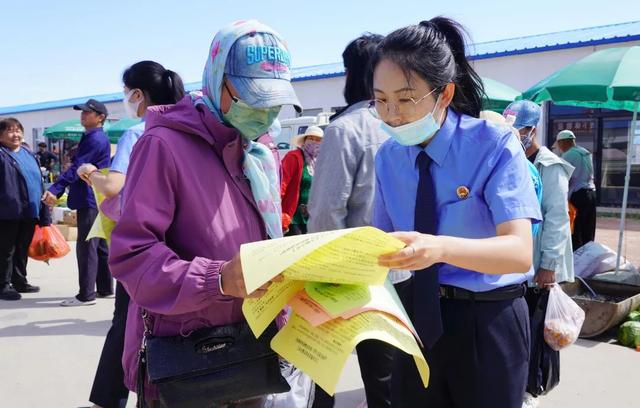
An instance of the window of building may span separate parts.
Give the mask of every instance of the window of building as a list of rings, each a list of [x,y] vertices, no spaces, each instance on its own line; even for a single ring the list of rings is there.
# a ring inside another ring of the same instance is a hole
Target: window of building
[[[622,202],[626,171],[628,139],[629,126],[631,122],[631,118],[603,118],[602,145],[602,155],[600,199],[601,204],[606,205],[618,205]],[[631,165],[630,184],[628,199],[628,204],[634,206],[640,206],[640,164]]]
[[[290,126],[282,126],[280,134],[274,142],[279,150],[289,150],[290,148],[291,140],[293,136],[293,128]]]

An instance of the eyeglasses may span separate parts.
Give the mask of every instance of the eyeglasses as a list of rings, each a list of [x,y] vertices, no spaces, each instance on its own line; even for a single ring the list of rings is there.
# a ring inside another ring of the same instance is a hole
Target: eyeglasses
[[[415,114],[417,109],[417,105],[439,88],[434,88],[433,90],[417,100],[410,97],[403,97],[399,99],[398,103],[389,103],[379,99],[370,100],[368,104],[368,110],[376,118],[381,119],[389,117],[392,111],[396,114],[403,117],[413,117]]]
[[[227,84],[226,80],[223,79],[223,85],[227,91],[229,95],[234,102],[238,102],[239,100],[239,98],[234,95],[231,91],[228,85]]]

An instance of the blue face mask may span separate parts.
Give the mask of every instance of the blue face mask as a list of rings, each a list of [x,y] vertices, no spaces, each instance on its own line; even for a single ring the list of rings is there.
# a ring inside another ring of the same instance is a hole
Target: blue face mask
[[[390,137],[403,146],[410,146],[419,145],[431,139],[440,128],[440,124],[435,119],[433,115],[438,104],[439,98],[438,98],[434,107],[434,109],[422,118],[418,120],[401,126],[393,127],[382,121],[381,126],[382,130],[386,132]]]
[[[533,142],[533,132],[535,128],[534,126],[531,131],[525,136],[524,135],[521,139],[521,143],[525,151],[529,149],[531,146]]]

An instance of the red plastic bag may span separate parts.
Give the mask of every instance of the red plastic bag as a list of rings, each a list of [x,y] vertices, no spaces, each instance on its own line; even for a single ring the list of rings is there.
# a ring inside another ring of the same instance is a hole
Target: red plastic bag
[[[43,227],[37,226],[36,227],[28,252],[28,256],[33,259],[46,262],[50,259],[60,258],[65,256],[70,252],[70,248],[64,237],[58,229],[53,225]]]

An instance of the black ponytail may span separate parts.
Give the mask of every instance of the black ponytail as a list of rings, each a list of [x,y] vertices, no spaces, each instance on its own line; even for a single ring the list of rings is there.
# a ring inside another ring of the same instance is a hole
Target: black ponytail
[[[437,17],[430,20],[394,31],[385,38],[380,45],[372,63],[374,69],[381,60],[388,59],[398,65],[408,78],[412,74],[416,74],[430,84],[433,89],[437,89],[436,93],[440,94],[447,83],[454,83],[456,88],[451,106],[456,112],[479,118],[482,107],[482,102],[484,95],[484,89],[480,77],[471,66],[465,55],[465,40],[468,36],[463,27],[456,22],[444,17]]]
[[[350,105],[373,98],[371,82],[371,71],[370,62],[379,43],[383,40],[383,36],[376,34],[366,33],[349,43],[342,54],[343,61],[346,72],[346,76],[344,92],[345,101]]]
[[[147,97],[149,105],[153,105],[174,104],[184,97],[185,93],[184,89],[184,85],[180,76],[176,73],[170,70],[165,69],[161,64],[153,61],[141,61],[133,65],[124,71],[122,78],[124,85],[130,89],[139,89],[143,91]]]

